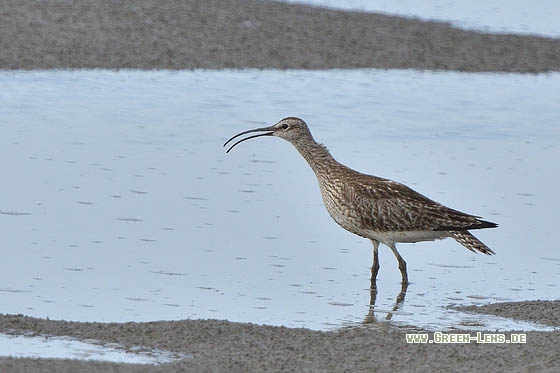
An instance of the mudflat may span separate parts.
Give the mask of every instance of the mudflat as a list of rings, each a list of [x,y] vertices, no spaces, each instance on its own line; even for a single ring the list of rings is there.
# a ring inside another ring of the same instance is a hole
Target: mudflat
[[[95,68],[118,69],[123,68],[146,69],[192,69],[257,68],[261,69],[402,68],[469,71],[539,72],[560,71],[560,39],[506,34],[491,34],[462,30],[440,22],[429,22],[403,17],[329,9],[271,1],[251,0],[80,0],[2,0],[0,4],[0,69],[90,69]]]
[[[344,328],[329,332],[212,320],[161,321],[144,323],[89,323],[46,320],[17,315],[0,315],[0,332],[32,331],[42,335],[70,336],[82,339],[95,339],[107,342],[116,342],[128,347],[141,346],[183,353],[191,357],[168,364],[150,366],[69,360],[0,358],[0,371],[81,371],[85,372],[106,371],[135,372],[160,371],[164,372],[183,371],[195,372],[214,371],[225,372],[268,371],[375,371],[381,369],[404,371],[487,371],[554,371],[560,367],[557,347],[560,340],[560,330],[549,332],[527,332],[525,344],[464,343],[460,344],[407,344],[406,333],[423,333],[415,328],[397,328],[386,323],[368,324],[362,327]],[[516,317],[558,327],[559,301],[535,301],[533,302],[505,303],[477,308],[469,307],[469,311],[485,311],[489,306],[494,314]],[[509,340],[511,333],[504,333]],[[456,333],[466,333],[457,329]]]

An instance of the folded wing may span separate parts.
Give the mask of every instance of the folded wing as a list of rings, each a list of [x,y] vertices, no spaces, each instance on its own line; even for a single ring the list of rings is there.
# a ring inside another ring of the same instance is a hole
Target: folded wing
[[[478,217],[449,208],[424,196],[403,184],[386,179],[363,175],[367,179],[346,183],[343,188],[343,202],[350,205],[348,211],[353,211],[360,220],[363,228],[382,231],[463,231],[473,229],[489,228],[496,227],[495,223],[482,220]]]

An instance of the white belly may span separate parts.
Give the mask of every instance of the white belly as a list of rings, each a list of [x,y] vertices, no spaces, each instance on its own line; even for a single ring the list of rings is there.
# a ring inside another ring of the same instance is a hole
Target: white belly
[[[445,231],[395,231],[383,232],[367,230],[352,231],[352,232],[366,238],[376,240],[390,247],[394,243],[411,243],[423,241],[431,241],[450,237],[449,233]]]

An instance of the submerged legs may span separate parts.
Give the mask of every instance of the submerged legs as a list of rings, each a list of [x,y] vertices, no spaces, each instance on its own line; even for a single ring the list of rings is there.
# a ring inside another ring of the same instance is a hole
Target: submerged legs
[[[364,319],[364,323],[371,323],[376,321],[374,313],[378,291],[377,287],[376,278],[380,267],[378,255],[378,250],[380,242],[374,239],[370,239],[373,245],[373,264],[371,268],[370,291],[370,305],[368,313]],[[397,312],[404,302],[408,287],[409,284],[406,265],[405,261],[398,252],[394,243],[389,246],[397,259],[399,264],[399,268],[402,276],[401,289],[396,299],[395,305],[393,307],[392,312],[387,313],[386,320],[391,320],[394,312]]]

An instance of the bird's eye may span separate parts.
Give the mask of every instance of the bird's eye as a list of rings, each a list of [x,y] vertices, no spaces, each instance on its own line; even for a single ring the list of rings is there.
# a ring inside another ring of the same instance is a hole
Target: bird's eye
[[[288,124],[284,123],[285,124],[282,124],[281,128],[285,130],[287,130],[289,128]]]

